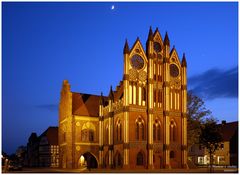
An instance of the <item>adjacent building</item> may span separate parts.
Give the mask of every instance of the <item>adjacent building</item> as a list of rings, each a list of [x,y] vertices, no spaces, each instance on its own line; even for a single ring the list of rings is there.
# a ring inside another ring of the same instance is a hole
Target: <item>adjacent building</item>
[[[220,130],[222,134],[223,140],[219,149],[215,152],[214,157],[214,162],[212,162],[216,165],[233,166],[238,166],[238,121],[234,122],[226,123],[226,121],[222,121],[222,122],[223,123],[219,124]],[[196,164],[200,165],[204,165],[209,164],[210,160],[209,155],[206,149],[201,146],[197,144],[195,144],[190,148],[189,152],[189,156],[192,161]]]
[[[29,138],[27,146],[27,153],[26,157],[27,161],[27,166],[32,167],[59,167],[59,155],[58,136],[58,127],[50,127],[45,131],[39,136],[38,137],[36,133],[32,133],[30,137]]]
[[[38,164],[39,162],[39,158],[38,160],[39,154],[39,140],[37,135],[34,131],[30,136],[28,140],[27,147],[27,165],[30,167],[36,167],[40,164]]]
[[[132,169],[187,168],[187,74],[186,76],[187,67],[186,59],[184,53],[181,62],[175,47],[170,48],[170,41],[166,32],[164,40],[157,28],[154,33],[150,27],[145,49],[138,37],[133,46],[129,48],[127,40],[123,50],[123,77],[118,86],[114,90],[111,86],[108,96],[87,94],[72,92],[68,81],[64,80],[61,92],[61,96],[59,108],[59,135],[60,157],[60,167],[65,168],[78,168],[85,165],[96,168],[121,168]]]
[[[39,137],[39,166],[42,167],[59,167],[59,155],[58,136],[58,127],[49,127],[47,130],[42,133]]]

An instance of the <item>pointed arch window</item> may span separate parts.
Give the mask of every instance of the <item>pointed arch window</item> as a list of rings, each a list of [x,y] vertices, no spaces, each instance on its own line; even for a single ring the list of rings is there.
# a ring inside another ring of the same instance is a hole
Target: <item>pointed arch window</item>
[[[170,141],[174,142],[175,140],[176,142],[176,123],[172,120],[170,124]]]
[[[174,158],[175,157],[174,152],[175,151],[171,151],[170,154],[170,158]]]
[[[109,133],[108,126],[107,124],[105,131],[105,144],[108,144],[109,140]]]
[[[94,136],[96,128],[94,124],[90,122],[87,122],[83,124],[81,131],[81,140],[84,141],[89,142],[93,142],[94,140]]]
[[[154,102],[157,102],[157,90],[154,90]]]
[[[146,88],[144,86],[142,89],[142,100],[145,101],[146,101]]]
[[[161,124],[158,118],[157,118],[154,123],[153,126],[153,137],[154,141],[160,141],[161,139]]]
[[[140,117],[138,117],[136,121],[136,140],[144,140],[145,136],[144,122],[142,118]]]
[[[142,152],[139,152],[137,155],[137,165],[141,165],[140,166],[144,165],[144,156]]]
[[[94,130],[89,129],[85,129],[81,131],[81,139],[82,141],[86,141],[93,142],[94,140]]]
[[[122,127],[121,120],[118,120],[116,126],[116,134],[117,138],[116,136],[117,141],[121,141],[122,139]]]
[[[162,91],[160,90],[158,94],[158,102],[162,103]]]

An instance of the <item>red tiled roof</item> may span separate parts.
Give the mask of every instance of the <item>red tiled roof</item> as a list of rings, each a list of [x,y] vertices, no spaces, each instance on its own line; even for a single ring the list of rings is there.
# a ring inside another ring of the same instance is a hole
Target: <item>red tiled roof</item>
[[[235,132],[238,128],[238,122],[230,122],[232,123],[220,124],[221,128],[222,138],[223,136],[223,141],[229,141],[231,139]]]
[[[75,115],[85,116],[98,117],[99,115],[99,104],[100,96],[88,94],[78,93],[72,92],[72,114]],[[106,99],[106,97],[103,98]]]
[[[45,136],[47,137],[48,141],[49,144],[52,145],[58,145],[58,127],[50,127],[40,135],[40,137]]]

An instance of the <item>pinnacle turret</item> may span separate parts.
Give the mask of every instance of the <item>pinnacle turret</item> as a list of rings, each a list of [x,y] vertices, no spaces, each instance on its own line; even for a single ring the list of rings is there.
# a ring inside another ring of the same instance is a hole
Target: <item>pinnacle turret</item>
[[[126,39],[124,47],[124,49],[123,53],[125,54],[129,54],[129,48],[127,39]]]
[[[103,93],[101,91],[101,94],[99,102],[100,105],[103,105],[104,103]]]
[[[153,34],[151,26],[150,27],[148,37],[148,41],[152,41],[153,39]]]
[[[186,56],[185,58],[185,53],[183,53],[183,56],[181,66],[183,67],[187,67]]]
[[[114,101],[114,96],[112,88],[112,86],[110,87],[109,98],[110,100]]]
[[[168,37],[168,33],[166,32],[164,39],[164,45],[166,45],[170,46],[170,42]]]

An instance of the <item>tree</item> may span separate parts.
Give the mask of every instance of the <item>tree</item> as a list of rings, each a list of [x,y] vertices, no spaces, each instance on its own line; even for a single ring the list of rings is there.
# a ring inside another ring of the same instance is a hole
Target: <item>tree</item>
[[[209,116],[211,115],[211,111],[205,108],[204,101],[200,98],[198,96],[194,95],[192,91],[189,91],[188,94],[187,112],[188,116],[187,125],[187,133],[188,143],[188,147],[190,147],[194,144],[198,143],[198,140],[201,133],[201,125],[203,125],[205,121],[205,117]]]
[[[217,124],[216,120],[212,118],[208,119],[207,119],[205,124],[201,126],[201,133],[199,139],[199,143],[206,149],[209,154],[210,158],[210,172],[212,172],[213,168],[212,169],[213,161],[213,156],[216,150],[218,150],[223,140],[222,137],[220,130],[220,128]]]

